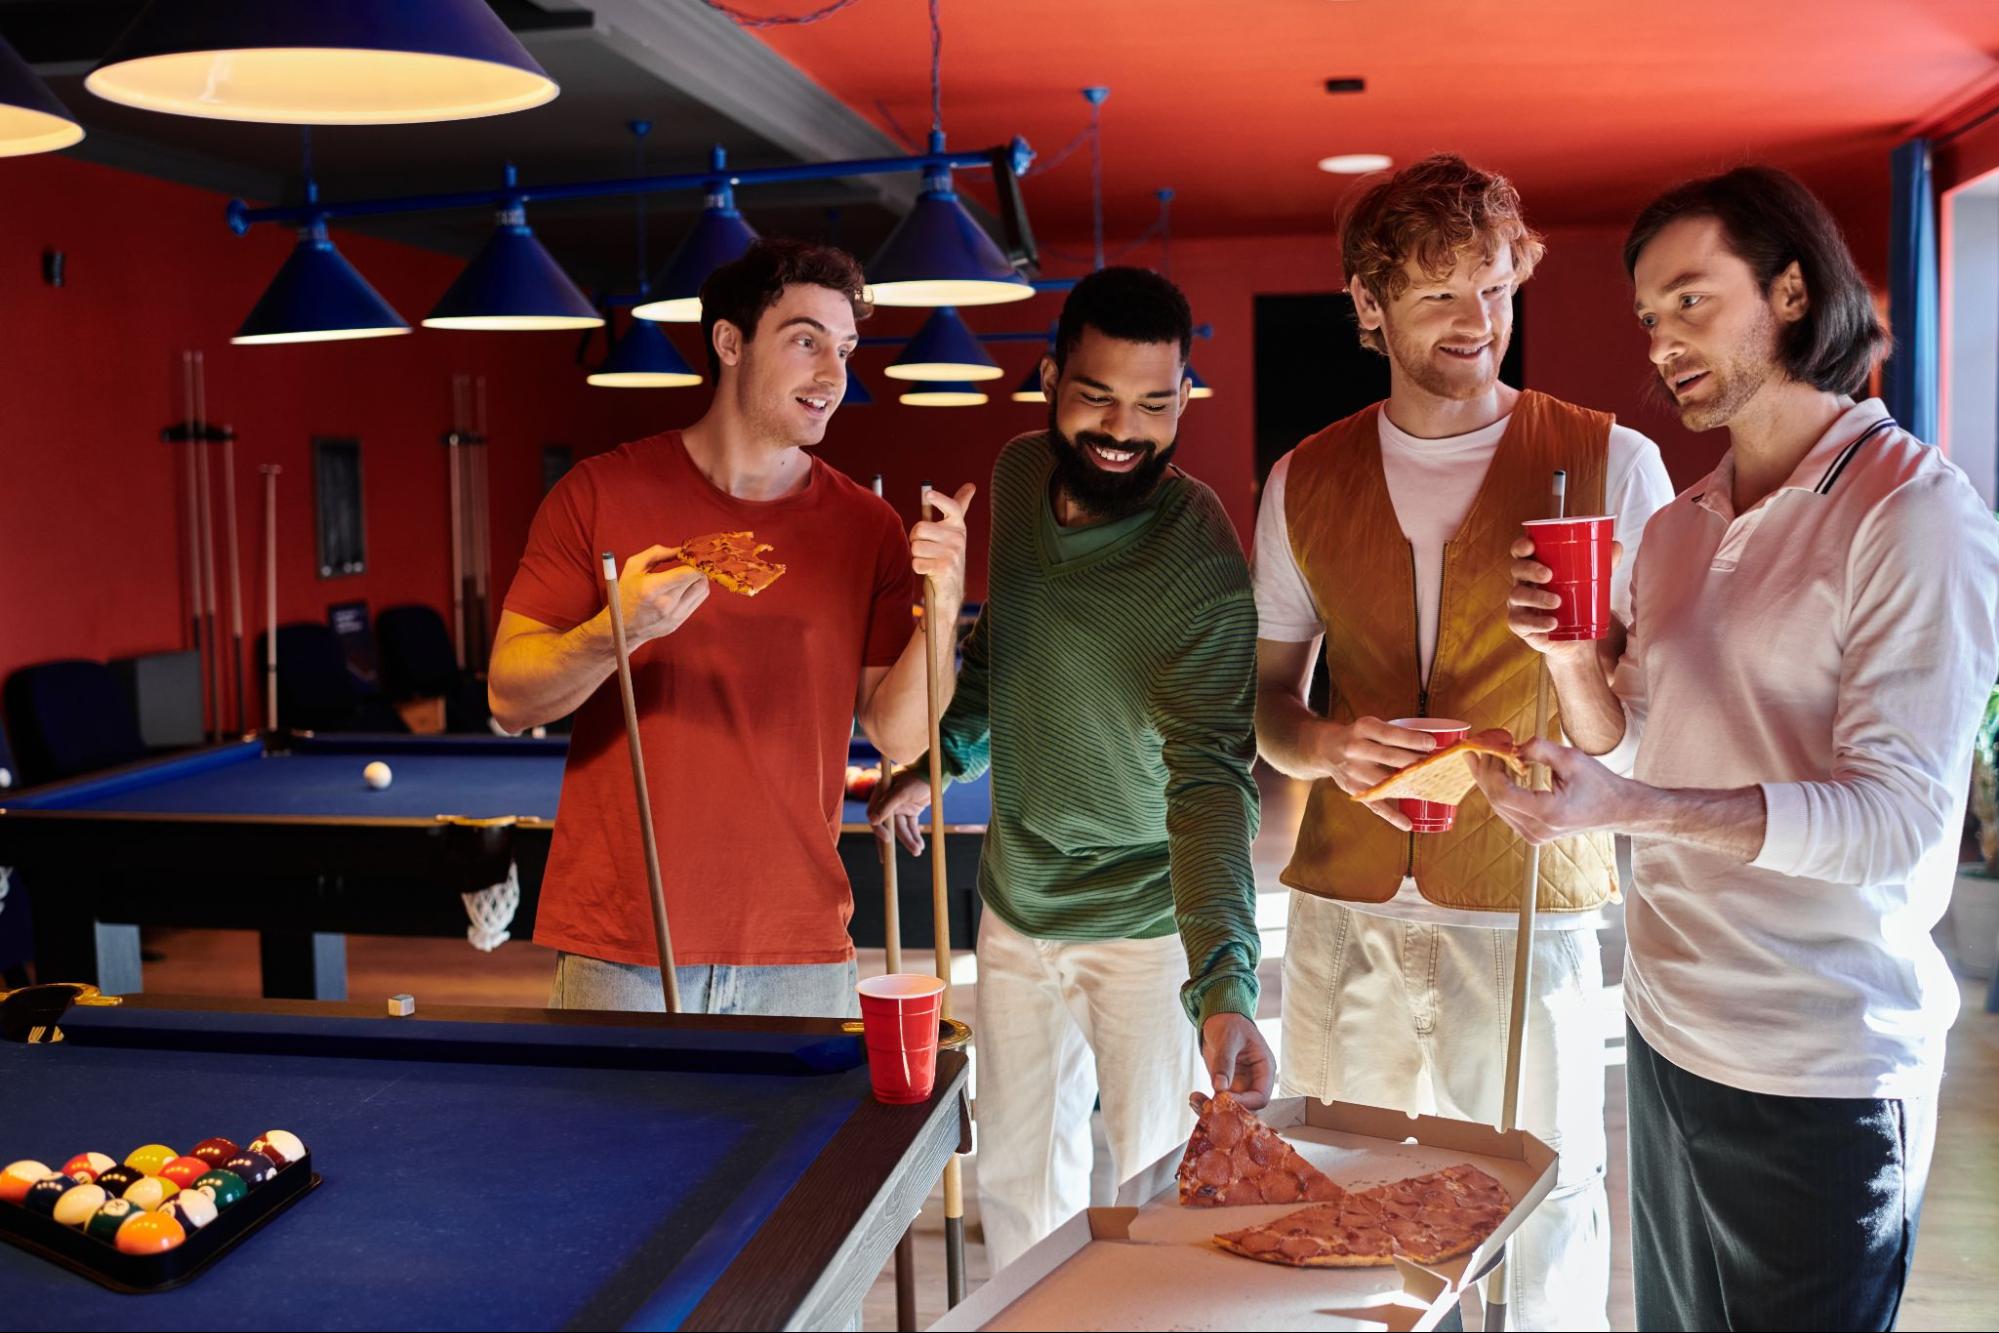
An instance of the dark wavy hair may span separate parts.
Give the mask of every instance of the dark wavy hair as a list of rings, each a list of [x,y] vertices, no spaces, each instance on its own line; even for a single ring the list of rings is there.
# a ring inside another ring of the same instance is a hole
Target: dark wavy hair
[[[1769,165],[1746,165],[1719,175],[1686,181],[1669,189],[1639,213],[1624,244],[1623,257],[1629,276],[1647,245],[1669,224],[1685,217],[1712,217],[1720,223],[1730,250],[1747,264],[1765,294],[1792,262],[1798,263],[1810,302],[1805,316],[1785,329],[1780,344],[1780,360],[1788,377],[1830,393],[1855,394],[1865,385],[1875,360],[1886,352],[1891,341],[1834,217],[1798,179]]]
[[[1154,271],[1131,266],[1109,266],[1082,278],[1067,296],[1060,314],[1052,356],[1059,372],[1088,327],[1116,340],[1147,344],[1177,343],[1183,366],[1189,356],[1193,335],[1191,312],[1187,298],[1175,284]]]
[[[857,321],[867,318],[873,310],[865,295],[865,281],[861,266],[853,256],[835,247],[782,238],[758,240],[742,257],[711,272],[700,288],[703,341],[706,349],[711,382],[719,379],[722,365],[712,343],[715,323],[725,319],[739,329],[745,344],[752,340],[762,315],[777,302],[788,285],[816,285],[847,295]]]

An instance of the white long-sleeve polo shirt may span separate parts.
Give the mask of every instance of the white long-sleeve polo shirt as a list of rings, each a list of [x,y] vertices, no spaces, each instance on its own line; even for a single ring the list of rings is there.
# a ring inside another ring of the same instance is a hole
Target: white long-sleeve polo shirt
[[[1848,408],[1779,489],[1739,515],[1732,510],[1733,454],[1649,523],[1634,572],[1632,638],[1614,684],[1627,712],[1627,734],[1609,762],[1636,745],[1635,777],[1656,787],[1762,788],[1769,816],[1764,843],[1753,862],[1657,839],[1634,839],[1635,892],[1627,914],[1626,1012],[1646,1042],[1680,1069],[1738,1088],[1775,1095],[1886,1098],[1934,1093],[1959,992],[1930,932],[1948,905],[1964,814],[1975,726],[1999,666],[1999,526],[1957,466],[1893,424],[1879,399]]]

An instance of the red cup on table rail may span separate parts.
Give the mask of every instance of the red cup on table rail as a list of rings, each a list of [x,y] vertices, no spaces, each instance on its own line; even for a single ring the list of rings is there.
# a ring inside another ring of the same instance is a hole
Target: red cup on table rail
[[[857,986],[872,1086],[877,1101],[895,1105],[919,1103],[929,1099],[934,1087],[940,1038],[940,1021],[945,982],[930,974],[896,973],[866,979]]]
[[[1600,640],[1608,634],[1611,620],[1610,597],[1615,523],[1611,516],[1531,520],[1522,525],[1535,547],[1533,559],[1551,569],[1552,579],[1544,587],[1561,597],[1561,605],[1553,611],[1558,624],[1548,637],[1555,641]]]
[[[1448,831],[1453,825],[1456,807],[1452,805],[1403,797],[1398,803],[1401,813],[1410,820],[1414,832],[1427,833]],[[1427,718],[1402,718],[1391,721],[1391,725],[1430,734],[1434,737],[1436,750],[1440,750],[1467,738],[1470,728],[1468,723],[1453,719]]]

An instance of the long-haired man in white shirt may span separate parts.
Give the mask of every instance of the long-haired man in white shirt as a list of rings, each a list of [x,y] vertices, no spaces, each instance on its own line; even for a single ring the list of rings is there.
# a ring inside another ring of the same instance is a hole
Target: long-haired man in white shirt
[[[1673,188],[1639,215],[1624,250],[1657,376],[1691,429],[1728,428],[1731,447],[1716,469],[1653,519],[1635,563],[1629,643],[1610,683],[1596,662],[1550,642],[1546,567],[1518,557],[1508,624],[1546,657],[1574,748],[1534,743],[1526,756],[1550,767],[1552,791],[1525,792],[1488,764],[1480,779],[1499,814],[1532,842],[1613,828],[1636,838],[1625,992],[1635,1287],[1640,1328],[1891,1328],[1897,1316],[1934,1136],[1934,1104],[1957,988],[1929,933],[1947,904],[1963,819],[1975,725],[1999,664],[1999,530],[1959,468],[1897,426],[1879,400],[1854,401],[1887,339],[1834,220],[1799,182],[1771,168],[1747,167]],[[1633,779],[1614,772],[1635,751]]]
[[[1318,434],[1278,461],[1264,488],[1255,541],[1254,576],[1259,621],[1257,733],[1263,756],[1288,775],[1315,780],[1285,883],[1293,887],[1284,964],[1282,1085],[1289,1092],[1494,1122],[1501,1110],[1511,959],[1524,853],[1480,801],[1466,804],[1450,832],[1415,834],[1392,802],[1363,807],[1349,799],[1430,751],[1432,737],[1393,721],[1437,713],[1483,729],[1532,722],[1535,657],[1485,612],[1504,587],[1507,550],[1523,519],[1545,516],[1551,468],[1569,469],[1576,504],[1613,516],[1629,544],[1672,491],[1655,445],[1607,416],[1506,385],[1498,376],[1512,331],[1512,298],[1543,252],[1508,181],[1451,155],[1414,163],[1366,190],[1343,221],[1342,257],[1363,343],[1389,360],[1391,396]],[[1607,1202],[1599,908],[1617,892],[1614,856],[1607,836],[1552,853],[1536,935],[1521,1109],[1522,1126],[1560,1148],[1558,1186],[1523,1227],[1512,1249],[1509,1301],[1522,1328],[1605,1329],[1611,1252]],[[1333,707],[1325,717],[1309,707],[1309,688],[1323,641]],[[1623,615],[1625,580],[1617,579],[1611,602]]]

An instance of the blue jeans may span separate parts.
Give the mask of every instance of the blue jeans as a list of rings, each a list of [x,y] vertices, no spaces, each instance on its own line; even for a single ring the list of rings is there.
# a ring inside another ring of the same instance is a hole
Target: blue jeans
[[[687,1013],[858,1018],[857,965],[850,960],[841,963],[761,966],[700,965],[676,967],[682,1010]],[[550,1008],[664,1012],[665,1005],[658,968],[614,962],[564,952],[558,954],[549,1003]]]

